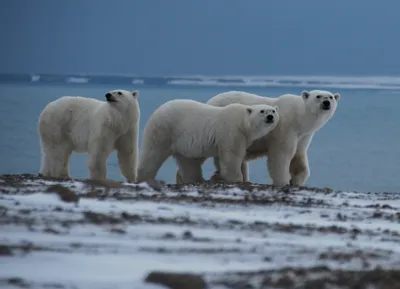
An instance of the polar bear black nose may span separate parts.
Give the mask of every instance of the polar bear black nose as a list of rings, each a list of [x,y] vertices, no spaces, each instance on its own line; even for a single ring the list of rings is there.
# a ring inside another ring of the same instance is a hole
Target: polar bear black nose
[[[330,101],[326,100],[324,102],[323,100],[323,105],[328,107],[329,105],[330,107]]]
[[[274,116],[272,115],[267,115],[266,119],[268,119],[266,120],[270,122],[274,120]]]
[[[107,100],[110,100],[112,96],[112,94],[110,93],[106,93],[105,97],[106,97]]]

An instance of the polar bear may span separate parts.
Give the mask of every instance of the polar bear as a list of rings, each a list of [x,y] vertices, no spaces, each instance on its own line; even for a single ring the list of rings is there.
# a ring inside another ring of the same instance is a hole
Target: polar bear
[[[121,174],[130,182],[135,182],[137,173],[138,143],[138,131],[140,115],[138,100],[139,95],[138,91],[115,90],[105,93],[106,102],[95,99],[77,96],[64,96],[48,104],[40,114],[38,126],[42,155],[40,175],[47,177],[70,178],[69,169],[69,162],[72,152],[83,153],[88,153],[88,166],[90,174],[89,178],[95,180],[105,180],[107,175],[106,168],[106,162],[109,155],[116,149]]]
[[[152,114],[147,123],[144,130],[138,169],[138,181],[144,181],[153,180],[156,176],[160,167],[169,156],[173,156],[176,161],[184,183],[191,183],[204,182],[201,166],[207,157],[219,156],[221,178],[228,182],[242,182],[241,166],[247,148],[255,139],[259,138],[273,130],[279,121],[279,114],[276,108],[265,104],[250,106],[238,104],[233,104],[222,107],[218,107],[187,99],[177,99],[164,103]]]
[[[322,90],[313,90],[311,91],[303,91],[301,96],[290,94],[285,94],[275,98],[268,97],[264,97],[254,94],[238,91],[231,91],[222,93],[215,96],[210,99],[206,104],[222,107],[235,103],[239,103],[247,105],[265,104],[278,107],[279,110],[280,120],[275,129],[265,136],[253,142],[247,150],[245,160],[250,161],[264,156],[268,157],[267,163],[269,173],[274,185],[282,186],[287,185],[303,186],[311,174],[310,173],[307,152],[313,137],[315,133],[327,123],[335,113],[340,96],[340,94]],[[246,161],[242,166],[243,180],[248,181],[248,166]],[[219,175],[219,160],[215,156],[214,161],[217,170],[216,174]],[[177,181],[179,178],[179,174],[177,174]]]

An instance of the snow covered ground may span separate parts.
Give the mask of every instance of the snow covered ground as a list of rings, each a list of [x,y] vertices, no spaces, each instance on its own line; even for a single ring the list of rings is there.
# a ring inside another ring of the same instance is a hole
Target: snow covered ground
[[[168,288],[144,281],[151,272],[181,273],[196,274],[211,288],[293,288],[306,288],[306,279],[330,276],[352,270],[360,272],[378,272],[381,276],[390,269],[400,269],[400,194],[378,193],[335,192],[328,189],[302,188],[286,188],[279,191],[269,186],[256,184],[187,186],[144,184],[99,183],[75,181],[49,181],[26,175],[0,176],[0,288],[27,287],[36,288]],[[204,288],[201,282],[189,281],[189,286],[173,288]],[[396,270],[390,282],[400,281]]]

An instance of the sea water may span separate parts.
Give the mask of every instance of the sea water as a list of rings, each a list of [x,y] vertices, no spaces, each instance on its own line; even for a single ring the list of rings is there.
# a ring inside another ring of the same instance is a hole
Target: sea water
[[[333,92],[339,92],[341,96],[335,115],[314,137],[308,152],[311,175],[307,182],[308,186],[328,187],[338,190],[348,190],[381,192],[385,191],[400,192],[400,129],[399,125],[400,87],[396,86],[379,87],[370,81],[365,85],[356,86],[349,84],[327,83],[309,81],[309,83],[283,82],[279,85],[262,85],[256,80],[246,86],[246,79],[239,85],[227,82],[213,83],[206,80],[200,81],[176,80],[167,83],[146,83],[139,79],[126,83],[110,82],[106,84],[89,82],[81,78],[68,78],[69,83],[51,82],[40,82],[40,77],[36,76],[29,81],[3,81],[0,85],[0,174],[38,173],[41,155],[37,130],[37,123],[40,112],[49,102],[65,95],[79,95],[104,100],[105,92],[115,89],[140,90],[139,100],[141,112],[139,142],[140,147],[143,129],[149,117],[156,108],[167,101],[179,98],[187,98],[205,102],[214,95],[229,90],[241,90],[266,96],[278,96],[285,93],[301,94],[302,89],[327,89]],[[250,162],[250,178],[253,183],[270,183],[266,166],[266,158]],[[72,177],[83,178],[88,177],[87,155],[74,153],[71,158],[70,170]],[[176,164],[170,157],[159,170],[157,178],[172,184],[175,180]],[[122,180],[117,163],[116,152],[110,155],[107,162],[108,178]],[[214,170],[211,158],[203,166],[204,176],[208,179]]]

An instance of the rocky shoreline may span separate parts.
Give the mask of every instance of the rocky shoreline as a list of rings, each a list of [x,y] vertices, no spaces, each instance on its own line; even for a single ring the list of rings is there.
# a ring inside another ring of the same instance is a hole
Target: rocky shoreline
[[[272,186],[247,183],[239,184],[170,185],[159,182],[132,184],[111,181],[97,182],[82,180],[46,180],[33,175],[0,175],[0,287],[6,288],[236,288],[400,288],[400,193],[372,193],[340,192],[329,189],[288,187],[279,190]]]

